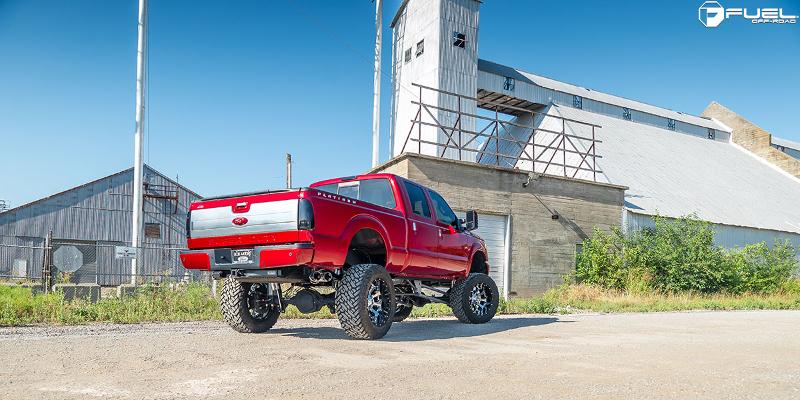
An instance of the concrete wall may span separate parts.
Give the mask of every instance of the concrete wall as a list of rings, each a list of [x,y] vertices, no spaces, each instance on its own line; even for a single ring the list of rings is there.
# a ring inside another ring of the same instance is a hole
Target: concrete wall
[[[374,170],[403,176],[432,188],[444,196],[453,208],[460,210],[474,209],[481,213],[511,215],[511,254],[509,295],[514,296],[533,296],[561,283],[563,275],[574,271],[576,246],[595,228],[607,230],[614,226],[621,226],[624,193],[625,187],[550,176],[539,176],[526,187],[522,187],[528,177],[527,172],[405,153]],[[560,216],[557,220],[552,219],[549,209]]]
[[[741,116],[718,103],[712,102],[701,115],[714,118],[725,124],[733,130],[732,141],[776,166],[800,179],[800,160],[796,159],[785,153],[771,146],[771,134]]]

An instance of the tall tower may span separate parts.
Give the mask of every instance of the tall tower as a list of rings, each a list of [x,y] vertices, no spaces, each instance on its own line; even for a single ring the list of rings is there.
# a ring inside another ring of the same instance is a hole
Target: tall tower
[[[459,121],[462,130],[475,131],[475,118],[464,117],[463,114],[476,114],[477,106],[474,101],[432,90],[422,89],[415,84],[475,98],[477,91],[477,46],[480,1],[474,0],[404,0],[392,22],[393,38],[392,81],[392,157],[408,152],[473,160],[476,153],[459,151],[448,147],[466,143],[472,136],[467,133],[456,132],[450,135],[438,127],[429,124],[453,127]],[[461,110],[463,117],[457,122],[458,113],[442,109]],[[415,101],[429,105],[421,110]],[[415,123],[411,120],[422,120],[425,124]],[[423,143],[408,139],[421,139]]]

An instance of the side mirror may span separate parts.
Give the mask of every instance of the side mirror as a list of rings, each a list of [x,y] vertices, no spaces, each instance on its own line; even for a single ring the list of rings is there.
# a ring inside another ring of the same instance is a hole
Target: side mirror
[[[467,231],[471,231],[477,229],[478,227],[478,216],[476,211],[474,210],[469,210],[471,211],[467,211],[466,216],[465,228]]]

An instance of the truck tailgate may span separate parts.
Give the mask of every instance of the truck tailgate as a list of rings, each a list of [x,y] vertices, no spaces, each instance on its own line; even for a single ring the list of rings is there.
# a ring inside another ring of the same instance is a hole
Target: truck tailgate
[[[250,242],[249,238],[262,237],[266,234],[285,232],[298,233],[298,206],[301,190],[281,191],[282,192],[252,194],[202,200],[191,205],[188,223],[189,243],[191,248],[193,244],[217,242],[213,238],[229,238],[233,237],[245,240],[235,242]]]
[[[247,211],[235,211],[236,205],[193,210],[191,212],[191,229],[190,233],[192,238],[201,238],[247,234],[288,231],[297,229],[297,217],[298,200],[294,199],[250,204],[243,200],[240,204],[247,204]],[[245,218],[246,222],[239,224],[235,222],[237,218]]]

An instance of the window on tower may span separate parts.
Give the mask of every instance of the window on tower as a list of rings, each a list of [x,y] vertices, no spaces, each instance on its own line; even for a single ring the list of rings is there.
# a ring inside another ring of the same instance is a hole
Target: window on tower
[[[582,109],[582,97],[577,95],[574,95],[573,98],[573,105],[575,108]]]
[[[708,138],[714,140],[715,138],[715,130],[713,128],[709,128],[708,131]]]
[[[627,120],[631,120],[631,112],[629,108],[625,107],[623,107],[623,119]]]
[[[675,120],[670,118],[669,120],[668,118],[668,129],[673,131],[676,129]]]
[[[411,61],[412,55],[412,50],[413,49],[409,48],[405,51],[404,58],[405,63],[407,63]]]
[[[458,32],[454,31],[453,34],[453,45],[457,47],[464,48],[465,48],[466,37],[465,34]]]
[[[504,90],[510,91],[514,91],[515,87],[515,79],[510,77],[505,77],[504,86]]]
[[[416,57],[418,57],[423,54],[424,50],[424,40],[420,40],[416,45]]]

